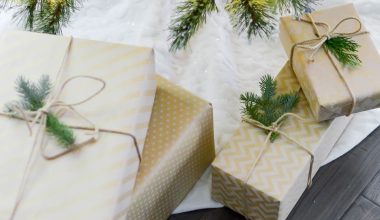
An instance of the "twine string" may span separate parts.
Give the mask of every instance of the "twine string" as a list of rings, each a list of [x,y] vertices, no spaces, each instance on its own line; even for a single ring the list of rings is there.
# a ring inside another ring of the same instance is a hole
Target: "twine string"
[[[337,25],[332,28],[326,23],[322,22],[316,22],[313,17],[310,13],[306,14],[308,19],[301,18],[300,21],[306,23],[311,24],[314,32],[317,38],[300,42],[293,45],[291,49],[290,60],[290,65],[292,70],[294,71],[294,58],[295,50],[299,48],[300,49],[310,50],[311,54],[308,58],[309,62],[313,62],[316,54],[322,47],[327,55],[337,73],[347,89],[352,101],[352,105],[346,115],[351,115],[354,111],[357,104],[357,100],[355,95],[350,84],[346,78],[340,66],[334,58],[332,54],[323,46],[327,40],[336,37],[341,36],[352,37],[370,33],[366,31],[362,31],[362,25],[361,21],[357,18],[353,17],[348,17],[341,20]],[[357,23],[357,28],[352,31],[344,32],[337,32],[338,28],[346,22],[353,22]],[[325,32],[322,35],[319,28],[323,28]]]
[[[134,135],[127,132],[100,128],[94,123],[86,117],[77,111],[76,111],[74,107],[85,103],[97,96],[105,89],[106,83],[104,80],[97,77],[85,75],[81,75],[70,77],[61,84],[60,83],[63,77],[64,66],[72,45],[72,37],[70,37],[69,42],[57,73],[55,84],[60,86],[55,86],[49,95],[43,107],[35,111],[24,110],[19,106],[15,105],[11,107],[11,113],[0,113],[0,116],[17,119],[25,121],[27,127],[30,135],[33,135],[33,128],[37,126],[36,132],[34,136],[31,152],[28,157],[19,188],[18,189],[16,199],[11,213],[10,220],[14,219],[17,211],[23,198],[31,173],[35,161],[37,157],[37,151],[39,150],[41,155],[44,159],[49,161],[57,159],[95,142],[99,139],[99,132],[124,135],[130,137],[133,141],[134,147],[136,151],[139,162],[141,162],[141,155],[136,137]],[[50,113],[54,113],[54,115],[60,116],[67,112],[71,112],[79,118],[86,122],[90,126],[67,126],[73,129],[80,130],[89,131],[89,137],[78,143],[75,143],[59,153],[49,155],[46,150],[47,146],[46,136],[47,116]],[[101,87],[87,97],[72,103],[66,103],[58,99],[69,84],[78,79],[88,79],[100,83]]]
[[[286,113],[282,115],[282,116],[269,126],[267,126],[256,120],[250,119],[243,116],[242,121],[256,127],[261,128],[269,132],[268,133],[262,146],[260,149],[259,153],[255,159],[244,181],[246,185],[253,174],[265,151],[269,145],[271,137],[273,133],[277,133],[281,135],[290,141],[294,143],[308,154],[310,155],[310,163],[308,173],[307,187],[311,187],[312,183],[312,179],[314,159],[314,155],[312,151],[307,147],[298,141],[293,138],[285,132],[280,129],[283,124],[285,118],[292,117],[300,121],[305,121],[307,120],[298,115],[293,113]],[[245,204],[245,209],[248,213],[249,206],[247,201],[243,203]],[[247,187],[244,187],[246,196],[248,195],[248,191]]]

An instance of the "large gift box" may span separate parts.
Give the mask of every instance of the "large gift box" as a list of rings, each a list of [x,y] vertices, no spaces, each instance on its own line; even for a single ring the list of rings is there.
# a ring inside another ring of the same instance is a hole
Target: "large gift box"
[[[316,11],[304,16],[300,19],[296,19],[291,17],[282,17],[280,20],[280,38],[285,49],[293,64],[293,68],[316,119],[320,121],[355,112],[365,111],[380,106],[380,57],[370,36],[361,22],[357,12],[352,4],[345,5],[324,10]],[[325,42],[338,36],[346,36],[360,45],[357,54],[362,63],[357,66],[343,65],[330,51],[325,48]],[[312,18],[315,23],[315,28],[311,22]]]
[[[44,74],[55,80],[52,89],[55,95],[49,96],[49,104],[35,112],[23,111],[20,118],[12,118],[2,113],[0,120],[2,131],[0,135],[0,219],[56,219],[125,219],[127,208],[131,201],[139,164],[139,153],[143,150],[155,96],[156,86],[153,51],[146,48],[100,42],[24,32],[7,32],[0,35],[0,106],[5,106],[7,102],[18,99],[14,83],[21,75],[26,79],[37,80]],[[44,125],[44,115],[54,113],[66,124],[75,127],[74,134],[78,142],[92,136],[91,142],[81,147],[71,148],[77,150],[67,151],[50,136],[45,134]],[[31,118],[25,117],[35,113],[37,118],[30,136],[26,122]]]
[[[295,143],[281,135],[272,143],[264,143],[267,135],[264,130],[243,122],[240,127],[216,158],[212,165],[212,198],[250,219],[260,220],[285,219],[288,215],[308,185],[309,175],[313,176],[317,171],[350,120],[350,117],[342,117],[320,123],[316,123],[304,95],[300,92],[300,100],[293,112],[307,121],[302,121],[295,117],[286,117],[280,130],[307,148],[314,156],[314,160],[311,173],[310,174],[311,155]],[[300,90],[300,86],[294,74],[287,63],[276,78],[278,86],[279,93]],[[255,165],[255,161],[263,147],[265,147],[262,156]]]
[[[127,219],[138,220],[166,220],[173,211],[185,197],[215,157],[212,112],[212,106],[207,102],[193,95],[185,90],[158,76],[157,81],[157,90],[147,137],[140,167],[131,204],[127,212]]]

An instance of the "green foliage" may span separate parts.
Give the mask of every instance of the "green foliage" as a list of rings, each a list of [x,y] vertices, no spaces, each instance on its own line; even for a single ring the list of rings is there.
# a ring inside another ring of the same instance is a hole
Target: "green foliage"
[[[225,8],[230,14],[233,26],[237,30],[239,34],[245,31],[247,32],[248,39],[251,39],[252,37],[257,35],[262,36],[264,35],[269,36],[274,28],[275,20],[272,13],[271,7],[265,1],[249,0],[231,0],[227,2]]]
[[[226,3],[225,8],[230,15],[232,24],[239,34],[246,31],[249,40],[255,36],[269,36],[274,29],[276,22],[276,15],[287,12],[292,13],[298,16],[306,11],[310,11],[312,6],[319,0],[227,0]],[[176,15],[169,29],[171,33],[170,35],[171,45],[170,50],[174,52],[174,51],[185,48],[191,38],[206,20],[207,15],[217,10],[214,0],[185,0],[176,8]]]
[[[277,84],[275,80],[269,75],[264,75],[261,79],[260,84],[261,96],[251,92],[247,92],[241,95],[240,99],[243,105],[242,112],[243,115],[248,118],[259,122],[266,126],[270,126],[279,119],[282,115],[291,111],[293,107],[295,107],[299,100],[299,96],[297,92],[293,92],[279,95],[276,94],[277,90]],[[272,143],[278,136],[278,133],[272,133],[270,139]]]
[[[75,138],[73,132],[73,130],[68,127],[64,124],[59,121],[60,120],[50,113],[48,113],[47,116],[46,126],[47,132],[54,136],[58,143],[62,146],[66,148],[67,148],[74,144],[75,142]]]
[[[16,91],[18,92],[20,99],[19,101],[10,103],[6,106],[8,112],[17,114],[17,111],[14,110],[16,106],[26,111],[36,111],[40,109],[44,106],[52,87],[49,76],[43,74],[37,83],[28,80],[21,76],[16,80]],[[70,147],[75,142],[75,138],[72,129],[67,126],[59,121],[60,120],[50,113],[47,114],[46,128],[47,132],[53,136],[57,141],[61,145],[66,148]]]
[[[48,75],[42,75],[37,84],[25,79],[24,77],[20,76],[16,81],[16,90],[21,98],[21,99],[20,103],[23,108],[24,109],[32,111],[35,111],[44,106],[44,101],[47,97],[50,92],[51,88],[51,85],[50,80]]]
[[[171,33],[169,37],[171,44],[170,51],[175,51],[179,49],[185,48],[188,43],[190,39],[202,25],[206,22],[206,18],[207,14],[217,10],[214,0],[188,0],[181,3],[176,9],[176,16],[172,22],[169,28]]]
[[[324,44],[324,47],[332,53],[343,66],[356,67],[360,65],[361,61],[357,53],[358,53],[358,48],[361,46],[351,38],[346,36],[339,36],[328,39]]]
[[[302,14],[306,11],[310,11],[311,10],[311,6],[315,5],[319,0],[269,0],[269,3],[272,7],[273,8],[281,13],[289,12],[293,12],[297,16]]]
[[[53,34],[61,34],[62,27],[65,27],[68,23],[70,19],[72,14],[81,6],[81,0],[8,0],[3,2],[1,6],[6,7],[17,7],[18,9],[14,17],[24,24],[25,29],[32,31]]]

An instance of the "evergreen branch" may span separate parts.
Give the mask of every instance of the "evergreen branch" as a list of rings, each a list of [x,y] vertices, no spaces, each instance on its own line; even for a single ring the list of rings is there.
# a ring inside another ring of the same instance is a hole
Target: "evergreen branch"
[[[37,84],[25,79],[24,77],[20,76],[16,81],[16,90],[21,98],[21,99],[20,103],[23,108],[24,109],[32,111],[35,111],[43,107],[44,103],[44,101],[49,93],[50,93],[50,90],[51,86],[49,82],[49,76],[45,75],[43,75],[40,79],[39,83]],[[48,82],[45,81],[47,80]]]
[[[187,0],[181,3],[176,9],[176,15],[169,28],[170,32],[169,40],[171,41],[170,51],[174,52],[178,50],[186,47],[190,39],[196,32],[206,21],[207,15],[214,11],[218,11],[214,0]]]
[[[242,112],[243,115],[249,118],[257,121],[261,123],[266,126],[270,126],[279,119],[282,115],[291,111],[297,104],[299,100],[299,96],[297,92],[292,92],[284,94],[278,95],[276,93],[277,88],[277,84],[275,80],[269,75],[265,75],[260,79],[260,84],[261,96],[250,92],[241,95],[240,99],[243,105]],[[270,138],[271,142],[272,142],[277,138],[279,134],[275,132],[273,132]]]
[[[277,85],[276,81],[269,75],[264,75],[261,79],[260,83],[259,84],[262,95],[262,97],[264,100],[268,100],[272,98],[275,94],[276,93]]]
[[[46,128],[47,132],[51,134],[56,140],[59,144],[65,148],[69,148],[71,146],[75,143],[75,137],[73,133],[73,130],[66,125],[60,122],[59,119],[50,113],[47,114]]]
[[[358,53],[358,48],[361,46],[351,38],[346,36],[338,36],[327,40],[324,44],[324,47],[334,55],[337,59],[343,66],[356,67],[360,65],[361,61],[357,53]]]
[[[26,30],[52,34],[61,34],[62,28],[66,26],[70,20],[71,16],[81,5],[81,0],[8,0],[1,6],[5,7],[11,5],[17,6],[18,10],[15,14],[14,18],[23,23]]]
[[[59,1],[55,1],[47,2],[41,5],[41,10],[38,14],[38,18],[36,21],[34,30],[38,32],[54,34],[62,34],[62,27],[65,27],[68,23],[70,19],[72,13],[76,11],[78,7],[77,6],[77,2],[74,0],[61,0]]]
[[[16,80],[16,90],[20,97],[19,101],[9,103],[5,105],[5,112],[17,114],[15,111],[15,107],[21,108],[27,111],[36,111],[42,108],[45,104],[45,102],[52,88],[52,84],[48,75],[43,75],[37,83],[28,80],[21,76]],[[57,141],[61,145],[66,148],[70,147],[75,142],[75,138],[72,129],[66,125],[62,123],[52,113],[47,113],[46,128],[47,132],[51,134]]]
[[[315,5],[320,0],[269,0],[269,4],[273,6],[271,7],[278,11],[282,14],[285,13],[289,13],[291,12],[297,16],[298,16],[308,11],[311,11],[311,7]]]
[[[231,20],[234,27],[238,32],[239,34],[245,31],[247,32],[248,39],[250,39],[254,36],[269,36],[275,28],[274,23],[275,19],[271,9],[266,1],[260,0],[229,0],[225,6],[226,10],[230,13]]]
[[[269,36],[275,28],[276,18],[277,13],[292,12],[298,16],[306,11],[310,11],[312,5],[316,4],[319,0],[227,0],[225,8],[229,13],[234,28],[240,34],[243,32],[247,32],[248,39],[250,39],[254,36]],[[169,38],[171,42],[170,51],[174,52],[180,49],[185,48],[191,38],[196,32],[206,21],[207,14],[217,10],[214,0],[186,0],[182,4],[177,7],[176,14],[169,28],[170,32]]]

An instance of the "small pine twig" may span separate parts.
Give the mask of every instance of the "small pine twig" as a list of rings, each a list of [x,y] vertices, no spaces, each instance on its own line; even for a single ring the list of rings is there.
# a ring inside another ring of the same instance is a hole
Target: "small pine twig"
[[[284,94],[278,95],[276,93],[277,88],[277,84],[275,80],[269,75],[265,75],[260,79],[260,84],[261,96],[251,92],[246,93],[241,95],[240,99],[243,105],[242,112],[244,116],[257,121],[261,123],[266,126],[270,126],[279,119],[282,115],[291,111],[295,107],[299,100],[299,96],[297,92],[292,92]],[[270,141],[273,142],[280,134],[273,132],[270,138]]]
[[[206,21],[207,15],[214,11],[218,11],[214,0],[187,0],[181,3],[176,9],[176,15],[169,28],[170,32],[169,40],[171,41],[170,51],[174,52],[180,49],[184,49],[187,45],[190,39],[196,32]]]
[[[17,114],[19,113],[15,111],[16,107],[28,111],[36,111],[43,107],[52,87],[49,76],[47,75],[42,75],[37,84],[31,81],[30,81],[21,76],[16,80],[16,90],[19,94],[20,100],[18,101],[11,102],[5,105],[5,112]],[[71,128],[61,122],[52,114],[48,112],[46,123],[46,131],[50,134],[56,139],[59,144],[65,148],[72,146],[75,142],[75,137]],[[19,114],[14,116],[20,116]]]
[[[239,34],[245,31],[247,32],[248,39],[250,39],[254,36],[269,36],[275,28],[274,23],[275,20],[271,9],[266,1],[254,0],[231,0],[227,2],[225,8],[230,14],[231,20],[234,27],[238,32]]]
[[[324,47],[334,55],[337,59],[343,66],[356,67],[360,65],[361,61],[357,53],[358,53],[358,48],[361,46],[351,38],[346,36],[338,36],[327,40],[324,44]]]
[[[69,148],[71,146],[75,143],[75,137],[73,133],[73,130],[64,124],[59,121],[60,120],[50,113],[47,114],[46,128],[47,132],[51,134],[56,140],[59,144],[65,148]]]

